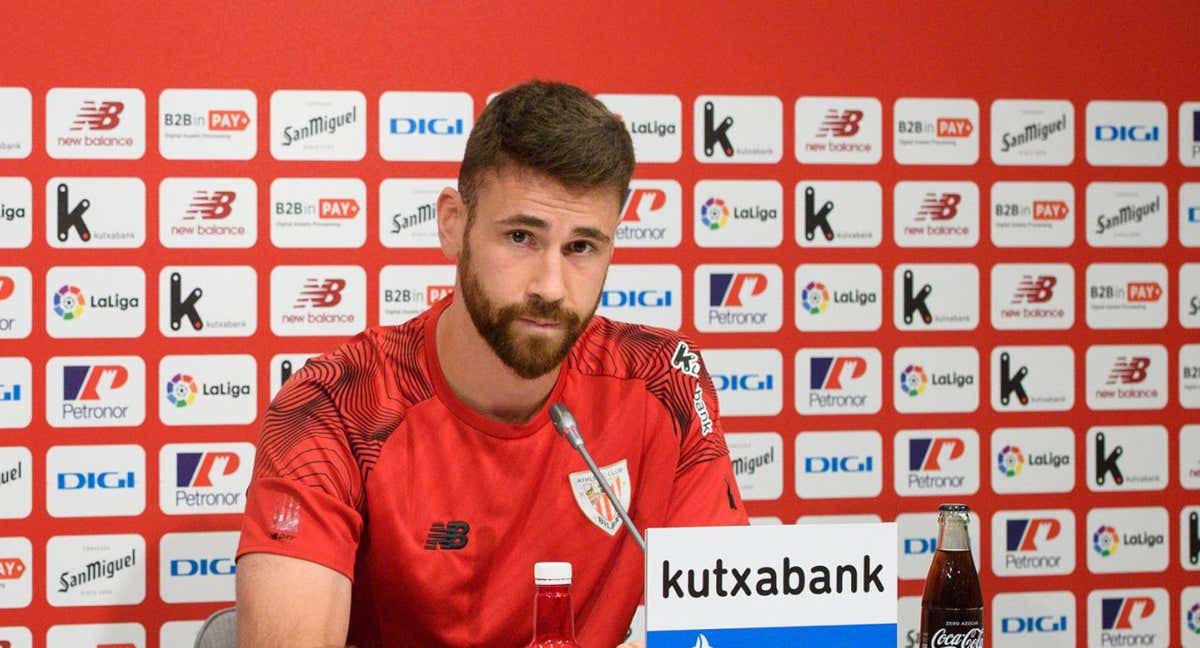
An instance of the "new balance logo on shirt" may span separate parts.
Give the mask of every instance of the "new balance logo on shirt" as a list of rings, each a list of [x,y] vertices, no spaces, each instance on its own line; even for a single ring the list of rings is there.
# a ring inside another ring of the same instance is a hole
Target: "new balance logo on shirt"
[[[424,546],[425,550],[456,550],[463,549],[467,544],[468,540],[469,524],[464,521],[452,521],[447,523],[437,522],[433,523]]]

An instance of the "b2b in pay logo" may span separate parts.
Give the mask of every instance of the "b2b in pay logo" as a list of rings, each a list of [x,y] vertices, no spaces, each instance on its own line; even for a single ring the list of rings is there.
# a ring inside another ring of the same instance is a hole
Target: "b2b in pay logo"
[[[1118,329],[1163,328],[1167,321],[1168,288],[1167,269],[1164,264],[1119,264],[1096,263],[1088,265],[1086,272],[1087,317],[1088,327],[1092,329]]]
[[[271,200],[271,241],[277,248],[357,248],[362,246],[366,237],[367,200],[365,183],[356,178],[278,178],[272,182],[270,190]]]
[[[257,98],[251,90],[166,89],[159,96],[159,147],[161,155],[166,159],[248,160],[255,157],[257,150]]]
[[[893,108],[893,131],[894,155],[897,162],[903,165],[943,164],[948,165],[970,165],[975,163],[979,156],[979,105],[972,99],[929,99],[901,98],[896,101]]]
[[[1075,204],[1074,189],[1070,182],[995,182],[991,189],[991,236],[993,244],[999,247],[1068,247],[1072,245],[1075,235]]]
[[[401,324],[418,315],[452,292],[455,284],[456,266],[450,265],[392,265],[383,267],[380,272],[379,291],[379,323],[386,326]]]

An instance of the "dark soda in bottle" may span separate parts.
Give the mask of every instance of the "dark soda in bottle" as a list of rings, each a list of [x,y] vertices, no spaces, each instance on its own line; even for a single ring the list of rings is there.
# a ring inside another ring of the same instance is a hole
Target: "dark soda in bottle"
[[[968,531],[969,507],[959,504],[944,504],[939,507],[939,531],[936,550],[928,573],[922,598],[920,640],[920,648],[984,648],[983,602],[977,573],[970,550]]]
[[[578,648],[579,644],[575,641],[572,603],[570,593],[570,586],[572,578],[572,565],[567,562],[540,562],[535,564],[534,569],[536,591],[534,609],[534,633],[530,648]]]

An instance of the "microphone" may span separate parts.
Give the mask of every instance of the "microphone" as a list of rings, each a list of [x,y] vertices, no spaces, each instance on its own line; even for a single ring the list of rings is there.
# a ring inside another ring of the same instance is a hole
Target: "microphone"
[[[563,403],[553,403],[550,408],[549,413],[553,426],[582,457],[604,493],[615,508],[619,516],[644,554],[646,550],[646,544],[641,535],[618,498],[613,494],[606,480],[601,473],[586,449],[575,419],[569,409]]]

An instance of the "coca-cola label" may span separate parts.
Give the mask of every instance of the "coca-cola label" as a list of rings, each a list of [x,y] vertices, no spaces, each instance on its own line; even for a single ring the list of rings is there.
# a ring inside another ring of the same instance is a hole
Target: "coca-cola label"
[[[932,648],[948,647],[963,648],[982,648],[984,632],[980,627],[967,629],[951,630],[940,628],[933,634],[928,645]]]

